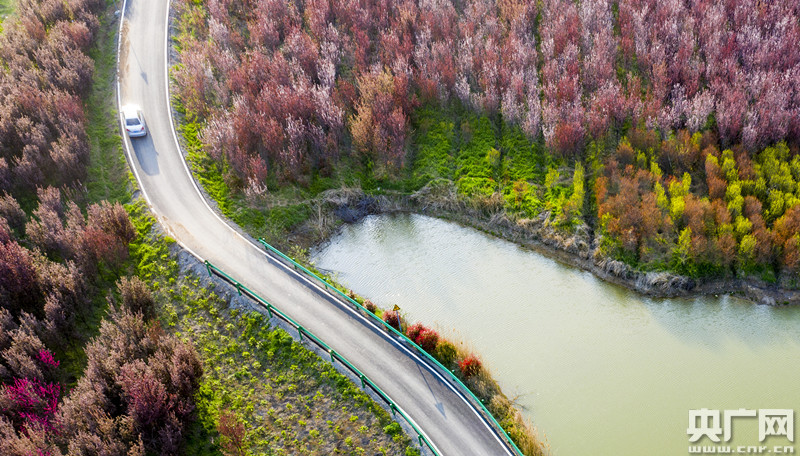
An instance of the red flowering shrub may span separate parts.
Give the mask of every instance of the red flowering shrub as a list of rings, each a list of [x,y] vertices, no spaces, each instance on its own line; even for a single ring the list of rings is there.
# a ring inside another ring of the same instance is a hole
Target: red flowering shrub
[[[44,383],[36,379],[16,378],[13,385],[5,386],[5,396],[13,403],[21,422],[19,430],[24,432],[33,427],[40,427],[46,431],[57,433],[55,419],[61,388],[58,383]]]
[[[433,329],[425,328],[419,334],[415,340],[416,343],[427,352],[432,353],[436,348],[438,344],[439,340],[439,336],[437,332]]]
[[[406,330],[406,334],[408,338],[415,342],[416,342],[421,332],[427,329],[422,323],[417,322],[410,326]]]
[[[479,373],[482,368],[482,364],[480,360],[474,355],[470,355],[458,363],[462,374],[466,378],[468,378],[475,375]]]
[[[406,329],[406,335],[418,345],[428,352],[432,353],[437,347],[439,340],[439,336],[436,331],[426,327],[421,323],[417,322]]]
[[[4,412],[10,412],[13,421],[18,430],[26,434],[32,429],[41,429],[48,433],[58,433],[57,424],[55,417],[61,390],[61,386],[56,382],[47,382],[39,378],[15,378],[13,385],[6,385],[0,393],[13,406]],[[36,358],[47,367],[54,369],[58,367],[60,362],[55,360],[51,352],[45,349],[40,349]]]
[[[41,349],[38,356],[39,360],[43,363],[49,366],[56,367],[60,366],[60,361],[55,360],[51,352],[45,349]]]

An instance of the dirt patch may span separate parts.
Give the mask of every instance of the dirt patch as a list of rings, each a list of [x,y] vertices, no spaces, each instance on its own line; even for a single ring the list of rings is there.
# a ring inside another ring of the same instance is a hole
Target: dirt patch
[[[118,59],[118,63],[119,69],[118,73],[120,80],[120,85],[123,85],[124,79],[124,75],[128,74],[129,54],[130,50],[129,33],[129,23],[123,16],[122,21],[122,26],[120,36],[120,45]]]

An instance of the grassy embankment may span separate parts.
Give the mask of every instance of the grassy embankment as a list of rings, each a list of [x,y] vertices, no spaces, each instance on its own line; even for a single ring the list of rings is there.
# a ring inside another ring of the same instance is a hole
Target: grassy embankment
[[[199,278],[181,274],[176,259],[172,240],[159,234],[154,227],[155,221],[141,199],[131,200],[136,184],[125,160],[119,135],[114,87],[116,22],[108,14],[103,20],[101,35],[91,53],[96,65],[92,91],[86,106],[91,150],[87,196],[88,202],[104,200],[124,202],[139,235],[130,247],[130,260],[124,268],[129,275],[138,275],[150,284],[157,302],[164,303],[160,309],[160,321],[165,328],[194,344],[203,362],[205,373],[197,399],[198,418],[187,443],[188,454],[220,454],[224,445],[237,443],[221,439],[218,429],[220,413],[227,413],[244,426],[241,454],[416,454],[408,438],[386,412],[346,378],[317,356],[293,340],[285,331],[271,327],[259,313],[230,310],[226,302],[201,283]],[[106,311],[105,297],[112,289],[110,285],[98,294],[98,321]],[[80,372],[84,361],[77,352],[72,363],[75,371]],[[87,324],[87,335],[97,333],[97,325]]]
[[[285,331],[271,327],[261,313],[230,309],[227,302],[214,293],[212,284],[197,277],[182,275],[171,246],[175,242],[154,231],[155,219],[148,213],[143,202],[139,200],[128,207],[140,236],[132,246],[132,257],[140,276],[152,285],[156,299],[165,304],[159,311],[163,327],[196,346],[206,371],[197,398],[198,418],[187,443],[187,454],[217,454],[230,442],[225,438],[220,439],[218,428],[221,413],[233,413],[236,421],[244,424],[241,445],[245,454],[409,454],[417,454],[409,439],[387,413],[355,385],[326,362],[294,340]]]

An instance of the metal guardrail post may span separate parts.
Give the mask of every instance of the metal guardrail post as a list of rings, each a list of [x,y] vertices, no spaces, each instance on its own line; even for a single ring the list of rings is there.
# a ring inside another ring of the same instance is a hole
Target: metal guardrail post
[[[206,260],[204,263],[206,267],[207,271],[210,277],[211,275],[212,277],[212,272],[210,263]]]

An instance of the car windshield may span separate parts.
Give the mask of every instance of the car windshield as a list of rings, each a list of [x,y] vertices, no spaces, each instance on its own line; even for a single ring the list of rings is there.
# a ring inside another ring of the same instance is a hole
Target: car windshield
[[[131,126],[137,126],[141,124],[137,118],[129,118],[127,119],[126,120],[126,125]]]

